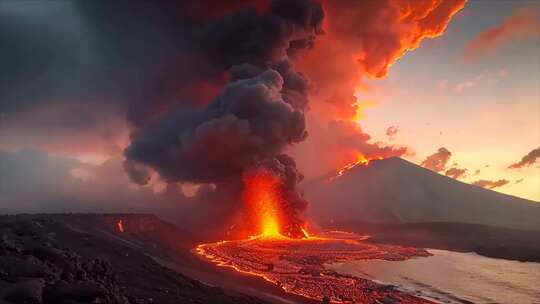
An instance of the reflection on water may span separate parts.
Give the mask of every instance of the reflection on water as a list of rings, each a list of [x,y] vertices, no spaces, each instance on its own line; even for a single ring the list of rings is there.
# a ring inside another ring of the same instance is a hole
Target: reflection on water
[[[435,255],[425,258],[415,258],[404,261],[383,261],[379,260],[357,261],[327,265],[327,267],[340,273],[362,277],[386,283],[397,285],[414,293],[444,303],[468,303],[468,301],[485,304],[492,303],[540,304],[540,263],[521,262],[483,257],[473,253],[461,253],[442,250],[428,250]]]

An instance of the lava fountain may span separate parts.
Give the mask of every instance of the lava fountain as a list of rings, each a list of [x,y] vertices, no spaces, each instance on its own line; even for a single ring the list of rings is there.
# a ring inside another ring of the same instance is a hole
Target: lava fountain
[[[298,220],[296,215],[291,213],[286,210],[287,203],[283,194],[283,182],[279,177],[269,171],[259,169],[248,173],[244,178],[244,189],[242,197],[244,203],[248,218],[255,233],[252,237],[271,238],[283,238],[287,237],[296,238],[307,238],[308,236],[304,223]]]

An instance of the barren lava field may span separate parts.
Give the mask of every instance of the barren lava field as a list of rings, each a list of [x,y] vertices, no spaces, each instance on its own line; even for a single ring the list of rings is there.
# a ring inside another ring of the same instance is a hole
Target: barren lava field
[[[195,251],[219,266],[229,267],[241,272],[261,277],[270,282],[279,286],[285,291],[324,302],[341,303],[432,303],[432,302],[401,292],[392,287],[379,284],[365,279],[342,275],[324,268],[324,264],[355,260],[379,259],[390,260],[405,260],[414,256],[426,256],[430,255],[426,250],[410,247],[387,245],[376,245],[363,242],[369,236],[340,232],[330,232],[318,237],[310,237],[306,239],[292,239],[284,237],[256,237],[245,240],[224,241],[198,245]]]

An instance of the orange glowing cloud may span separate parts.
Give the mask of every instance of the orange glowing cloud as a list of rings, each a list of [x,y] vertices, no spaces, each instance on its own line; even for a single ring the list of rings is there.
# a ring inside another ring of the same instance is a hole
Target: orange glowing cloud
[[[466,0],[430,0],[426,1],[406,0],[361,1],[335,1],[327,0],[322,2],[325,12],[324,30],[326,35],[319,37],[315,47],[300,58],[299,66],[314,83],[316,93],[322,99],[335,105],[342,116],[354,116],[355,92],[361,86],[362,77],[379,78],[385,77],[391,66],[408,51],[418,48],[424,39],[437,37],[443,34],[453,16],[464,7]]]
[[[384,77],[393,63],[407,52],[418,48],[424,39],[437,37],[443,34],[452,16],[465,6],[465,0],[457,1],[447,1],[433,0],[429,1],[403,0],[387,0],[385,1],[366,1],[362,2],[350,1],[325,1],[324,6],[329,15],[328,22],[328,31],[338,39],[348,45],[354,59],[362,71],[366,73],[369,77],[378,78]],[[333,16],[340,16],[334,19]]]
[[[540,34],[540,22],[530,9],[524,8],[516,11],[502,23],[478,34],[473,40],[469,42],[464,51],[462,57],[463,62],[467,63],[471,63],[479,58],[492,54],[497,48],[513,40],[531,37],[538,37]]]
[[[364,98],[363,93],[374,89],[365,82],[366,78],[380,79],[387,75],[391,66],[408,51],[418,48],[425,39],[442,36],[453,16],[464,7],[466,0],[429,0],[423,1],[407,0],[355,1],[340,1],[326,0],[322,3],[325,13],[323,28],[325,34],[318,37],[314,47],[297,58],[297,67],[310,79],[312,87],[311,97],[315,101],[311,105],[310,119],[317,121],[318,128],[310,128],[310,136],[306,145],[314,145],[307,150],[316,151],[315,146],[325,145],[325,156],[319,152],[315,158],[324,159],[322,163],[333,163],[339,167],[350,162],[355,162],[360,154],[369,159],[404,155],[412,152],[407,147],[390,145],[373,140],[362,128],[365,105],[358,102]]]

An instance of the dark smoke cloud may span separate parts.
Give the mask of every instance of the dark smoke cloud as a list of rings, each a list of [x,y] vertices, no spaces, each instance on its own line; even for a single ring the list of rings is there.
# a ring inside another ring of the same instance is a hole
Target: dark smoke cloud
[[[530,166],[536,163],[537,159],[540,158],[540,147],[531,151],[526,155],[522,157],[523,158],[519,161],[507,167],[510,169],[516,169]]]
[[[440,172],[444,171],[449,160],[452,154],[450,151],[443,147],[440,147],[437,152],[427,157],[421,164],[421,166],[436,172]]]
[[[462,168],[452,167],[445,172],[445,175],[455,179],[460,179],[466,176],[467,170],[468,169]]]
[[[295,162],[282,153],[287,146],[303,141],[307,136],[304,113],[308,106],[309,83],[303,75],[295,70],[291,61],[304,49],[312,48],[316,35],[321,33],[320,25],[324,14],[319,3],[309,0],[294,1],[273,1],[267,11],[260,15],[251,8],[244,8],[208,21],[189,34],[189,46],[182,49],[183,55],[190,62],[195,62],[196,66],[187,65],[187,81],[216,83],[215,79],[229,79],[221,90],[204,107],[193,107],[189,100],[197,97],[186,95],[176,96],[180,100],[165,108],[154,109],[151,100],[137,103],[132,109],[132,122],[136,128],[131,137],[131,142],[125,150],[126,162],[124,167],[134,182],[147,183],[150,170],[156,171],[162,179],[168,182],[214,183],[219,185],[240,182],[244,171],[263,166],[284,180],[288,192],[283,208],[290,209],[291,221],[297,221],[297,215],[305,206],[305,202],[296,190],[296,184],[299,180]],[[179,81],[176,86],[181,86],[187,82]],[[201,89],[189,93],[204,93]]]
[[[286,145],[301,141],[307,136],[303,113],[286,102],[281,94],[283,86],[283,79],[277,71],[269,69],[252,78],[236,80],[225,87],[222,94],[215,98],[206,111],[194,112],[181,109],[149,128],[140,130],[132,136],[132,142],[126,150],[125,154],[129,161],[144,164],[155,169],[167,181],[213,182],[222,181],[238,176],[248,167],[257,164],[278,154]],[[129,170],[131,177],[139,174],[136,170]],[[136,169],[131,166],[125,166],[129,169]],[[141,180],[134,177],[134,181]]]
[[[499,187],[501,187],[509,183],[509,181],[505,179],[501,179],[496,181],[486,180],[479,180],[471,183],[474,185],[485,188],[492,189]]]

